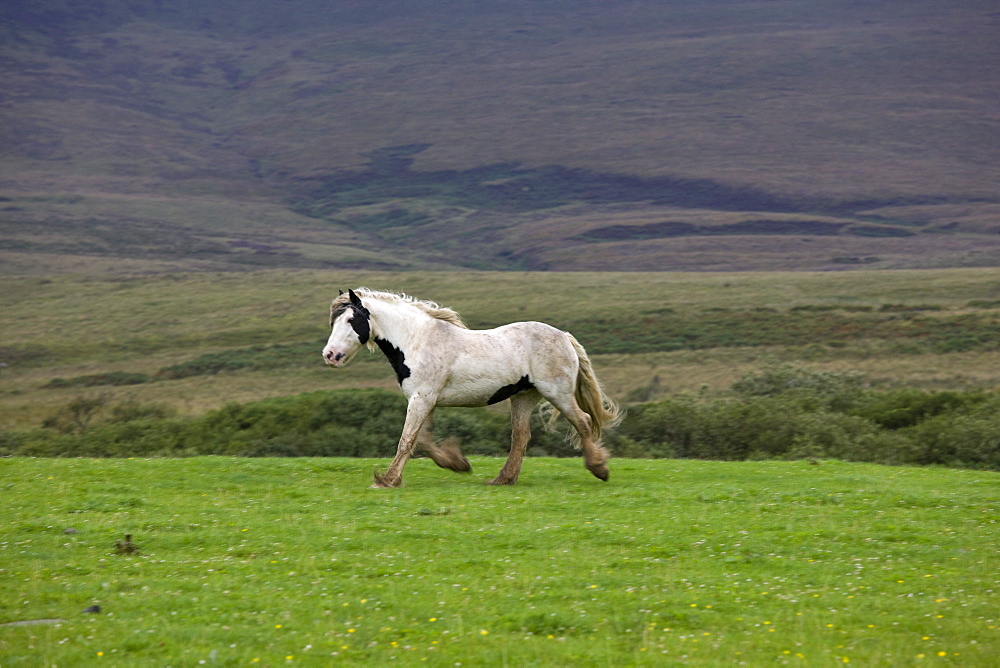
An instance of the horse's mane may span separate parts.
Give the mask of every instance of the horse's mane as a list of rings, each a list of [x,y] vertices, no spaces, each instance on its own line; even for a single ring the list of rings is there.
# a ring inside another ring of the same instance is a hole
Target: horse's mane
[[[434,302],[426,300],[420,300],[408,295],[400,293],[381,291],[360,287],[354,290],[361,300],[371,299],[394,304],[409,304],[419,309],[428,315],[434,318],[464,329],[469,329],[457,312],[449,308],[441,306]],[[331,324],[350,304],[349,295],[345,292],[333,300],[331,307]]]

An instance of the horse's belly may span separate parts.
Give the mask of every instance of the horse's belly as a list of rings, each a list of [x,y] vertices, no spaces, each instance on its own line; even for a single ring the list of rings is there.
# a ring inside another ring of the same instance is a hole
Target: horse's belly
[[[474,380],[450,385],[443,389],[438,399],[437,405],[448,407],[465,407],[484,406],[499,402],[523,391],[534,389],[526,374],[519,378],[501,379],[494,379],[478,378]]]

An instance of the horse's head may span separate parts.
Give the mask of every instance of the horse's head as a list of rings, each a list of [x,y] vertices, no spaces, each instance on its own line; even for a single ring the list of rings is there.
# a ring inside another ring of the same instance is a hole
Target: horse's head
[[[343,292],[331,305],[331,333],[322,355],[327,364],[334,367],[339,367],[348,363],[362,346],[369,342],[371,335],[370,313],[353,290],[349,290],[348,299],[343,299]]]

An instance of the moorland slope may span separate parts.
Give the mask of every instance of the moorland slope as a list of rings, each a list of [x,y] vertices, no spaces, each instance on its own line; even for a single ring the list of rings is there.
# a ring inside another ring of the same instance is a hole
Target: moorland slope
[[[319,0],[187,3],[40,0],[0,6],[0,95],[0,263],[10,273],[159,271],[269,267],[386,269],[743,270],[993,266],[999,261],[1000,45],[995,38],[1000,16],[991,3],[912,1],[845,5],[817,0],[629,2],[362,3]]]

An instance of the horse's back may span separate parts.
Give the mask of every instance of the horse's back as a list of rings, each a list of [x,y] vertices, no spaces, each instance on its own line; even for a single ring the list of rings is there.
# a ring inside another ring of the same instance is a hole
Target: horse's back
[[[526,358],[531,358],[573,353],[573,348],[565,332],[545,323],[534,321],[522,321],[501,326],[491,330],[470,330],[481,332],[489,337],[491,344],[496,345],[502,349],[512,347],[521,350]]]
[[[566,333],[548,324],[535,321],[524,321],[509,324],[487,331],[495,333],[493,337],[496,342],[505,342],[498,345],[497,350],[506,352],[508,362],[514,364],[533,381],[561,377],[575,378],[578,367],[578,358],[570,339]]]

